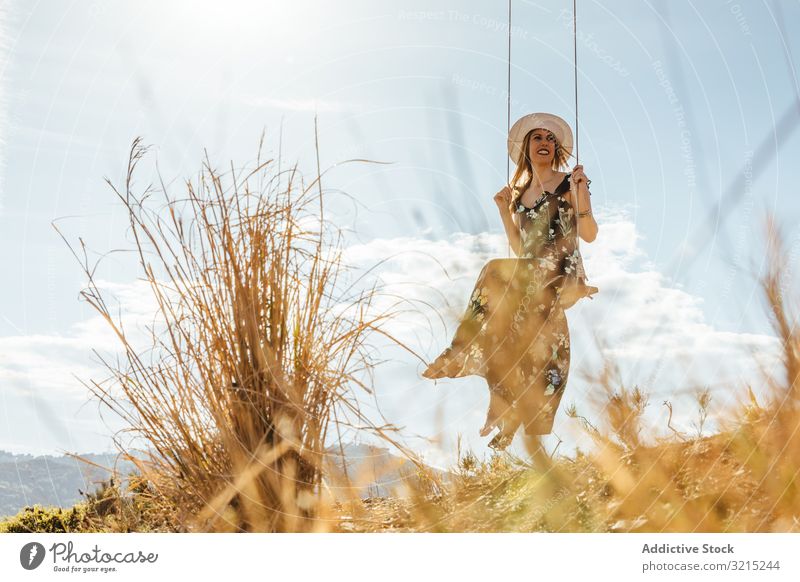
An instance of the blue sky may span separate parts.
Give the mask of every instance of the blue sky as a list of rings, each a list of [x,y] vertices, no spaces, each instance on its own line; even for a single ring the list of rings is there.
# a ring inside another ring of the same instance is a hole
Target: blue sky
[[[322,168],[353,157],[380,160],[391,164],[344,164],[327,172],[331,216],[349,229],[348,252],[365,267],[402,250],[380,273],[388,292],[396,289],[437,309],[397,323],[397,329],[431,360],[447,343],[455,325],[452,317],[432,328],[424,322],[461,310],[484,260],[508,254],[493,197],[506,178],[507,2],[285,2],[13,1],[3,3],[0,102],[0,257],[5,275],[0,291],[0,448],[17,451],[106,450],[112,419],[103,420],[77,380],[97,373],[89,351],[106,337],[93,312],[76,298],[83,284],[80,270],[50,224],[56,218],[69,237],[81,236],[98,253],[125,246],[125,219],[103,177],[121,183],[130,142],[139,135],[155,147],[148,168],[158,167],[175,189],[198,172],[205,149],[218,164],[252,162],[262,129],[273,152],[282,133],[282,157],[311,175],[314,170],[314,113],[318,114]],[[754,275],[764,265],[763,212],[777,212],[790,251],[800,248],[795,195],[799,147],[796,24],[800,11],[797,2],[676,1],[671,3],[578,1],[579,129],[581,162],[592,181],[592,201],[600,229],[597,241],[582,248],[590,281],[602,290],[598,299],[569,311],[574,377],[566,398],[589,408],[593,388],[578,372],[592,373],[602,353],[618,357],[627,383],[646,383],[653,389],[652,423],[664,424],[663,398],[683,403],[687,426],[692,408],[684,393],[694,384],[723,386],[719,406],[756,373],[739,353],[752,347],[774,365],[775,344]],[[571,3],[513,1],[511,120],[533,111],[555,112],[574,124]],[[476,438],[487,406],[485,384],[478,378],[432,383],[419,377],[420,363],[386,347],[396,359],[376,376],[383,412],[418,436],[442,433],[446,450],[458,432],[481,451],[484,439]],[[145,314],[131,262],[107,261],[101,276],[124,299],[131,314]],[[447,281],[425,252],[452,267],[456,279]],[[595,331],[610,339],[605,353],[591,345]],[[424,450],[424,439],[409,437],[409,444]]]

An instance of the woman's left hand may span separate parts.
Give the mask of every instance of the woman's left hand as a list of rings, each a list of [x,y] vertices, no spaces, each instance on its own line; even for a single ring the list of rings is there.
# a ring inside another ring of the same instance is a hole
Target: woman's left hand
[[[581,183],[587,183],[588,179],[585,174],[583,170],[583,166],[581,164],[577,164],[573,169],[571,179],[577,186]]]
[[[583,171],[583,167],[581,164],[577,164],[573,169],[570,180],[575,186],[575,188],[570,188],[567,194],[569,203],[574,207],[576,206],[575,199],[578,189],[583,182],[588,188],[588,179]]]

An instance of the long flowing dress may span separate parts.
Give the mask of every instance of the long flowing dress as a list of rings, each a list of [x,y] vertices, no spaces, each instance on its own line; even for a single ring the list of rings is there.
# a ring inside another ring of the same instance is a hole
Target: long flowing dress
[[[584,284],[586,277],[576,238],[576,219],[573,207],[564,195],[570,188],[568,173],[553,193],[544,191],[530,209],[517,202],[522,248],[522,252],[517,259],[492,259],[485,264],[478,277],[468,303],[451,342],[423,374],[428,378],[482,376],[487,380],[491,398],[486,423],[480,433],[485,437],[496,425],[500,431],[488,446],[500,450],[508,446],[519,427],[523,426],[527,434],[547,434],[551,432],[555,416],[569,377],[570,353],[569,329],[559,294],[568,280],[581,280],[579,295],[591,297],[599,289]]]

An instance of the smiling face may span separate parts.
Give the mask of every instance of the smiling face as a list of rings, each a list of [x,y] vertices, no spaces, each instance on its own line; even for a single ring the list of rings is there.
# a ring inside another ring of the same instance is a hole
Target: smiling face
[[[541,128],[537,128],[531,131],[528,150],[529,154],[529,159],[536,164],[545,164],[552,165],[556,151],[557,144],[556,139],[554,134],[548,130]]]
[[[516,210],[518,200],[530,184],[534,176],[541,171],[543,167],[549,167],[558,172],[561,168],[568,167],[569,151],[563,147],[556,138],[555,133],[543,128],[535,128],[527,132],[519,145],[521,151],[527,155],[519,155],[513,176],[510,181],[515,193],[509,208],[512,213]]]

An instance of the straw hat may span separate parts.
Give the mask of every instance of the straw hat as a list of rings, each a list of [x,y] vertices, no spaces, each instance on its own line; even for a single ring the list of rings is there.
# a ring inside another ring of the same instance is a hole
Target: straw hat
[[[562,149],[566,151],[567,157],[571,154],[573,146],[573,135],[571,129],[565,120],[553,114],[538,112],[523,116],[514,123],[510,130],[507,143],[509,155],[514,163],[518,163],[522,148],[523,139],[528,132],[537,128],[542,128],[552,132]]]

